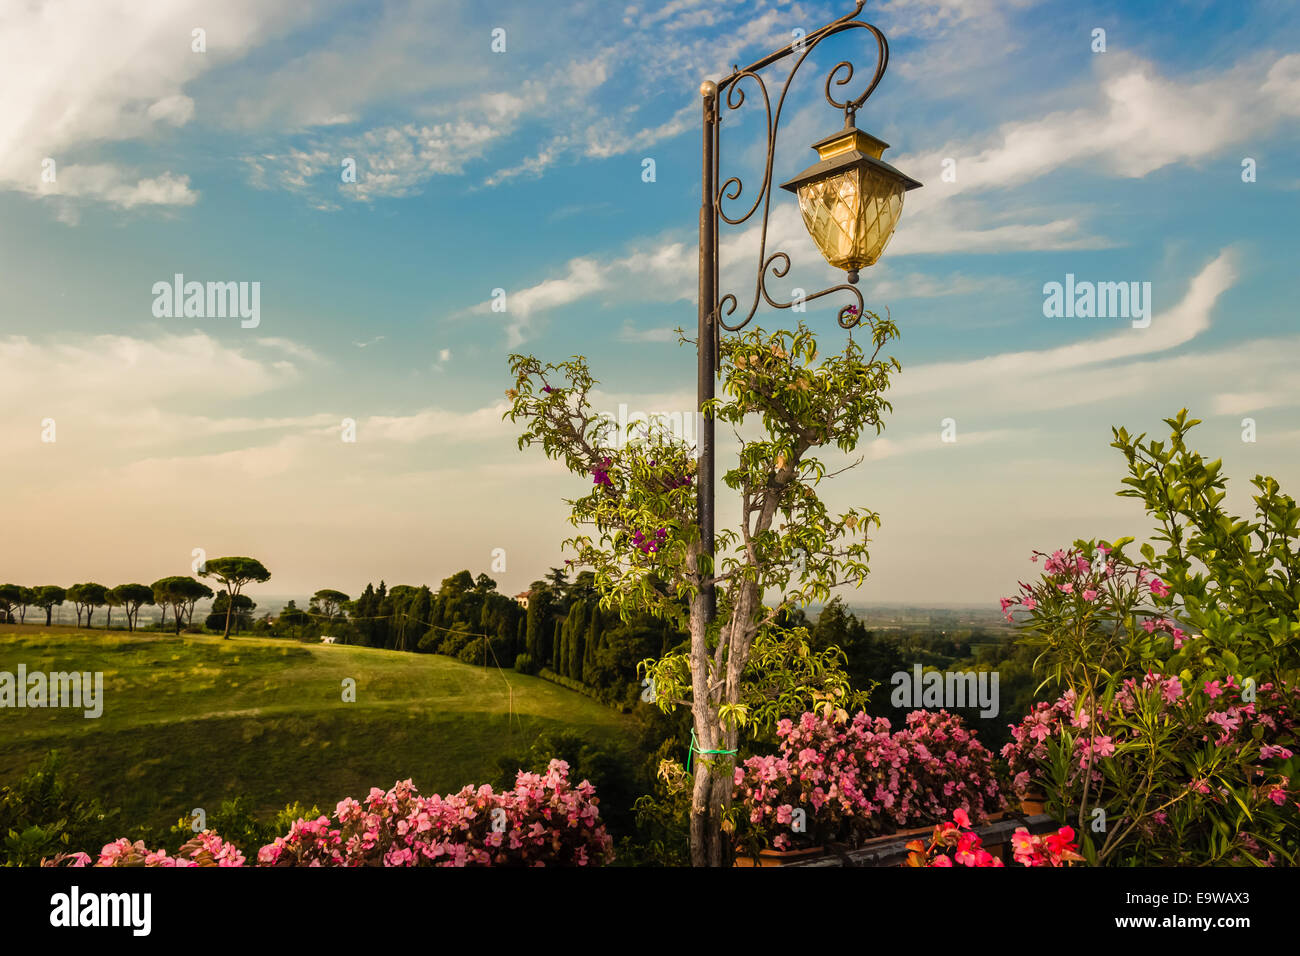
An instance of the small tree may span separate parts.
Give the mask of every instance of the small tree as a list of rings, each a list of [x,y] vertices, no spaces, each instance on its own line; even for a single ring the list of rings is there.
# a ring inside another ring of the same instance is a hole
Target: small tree
[[[192,626],[195,607],[199,600],[213,599],[215,591],[205,584],[191,577],[186,576],[178,579],[177,588],[182,599],[186,626]]]
[[[241,594],[234,599],[234,612],[232,616],[232,624],[235,634],[240,633],[241,629],[251,628],[253,622],[252,613],[258,605],[246,595]],[[224,621],[229,600],[224,591],[216,594],[215,599],[205,620],[205,626],[210,630],[216,630],[224,627]]]
[[[123,603],[117,588],[109,588],[105,590],[104,601],[107,608],[107,614],[106,629],[111,629],[111,615],[114,608],[121,607]]]
[[[224,588],[230,602],[227,606],[227,611],[223,639],[229,639],[231,613],[233,612],[233,599],[240,594],[242,587],[251,582],[263,583],[271,578],[271,574],[260,561],[246,557],[222,557],[207,561],[204,569],[200,572],[201,576],[215,578]]]
[[[166,626],[166,615],[168,607],[172,605],[170,587],[170,582],[175,578],[167,577],[156,581],[150,585],[153,601],[160,609],[159,630],[164,630]]]
[[[103,584],[91,583],[74,584],[67,592],[67,599],[72,600],[77,610],[78,622],[80,628],[83,611],[85,614],[85,627],[91,628],[94,609],[105,605],[108,590]]]
[[[295,600],[290,600],[278,616],[277,621],[277,629],[288,628],[292,636],[296,638],[299,636],[299,629],[304,627],[311,623],[311,619],[308,613],[297,607]]]
[[[46,616],[46,627],[52,626],[52,608],[63,604],[67,593],[64,588],[57,586],[40,586],[35,589],[36,595],[33,601],[33,605],[43,610]]]
[[[335,618],[342,610],[345,604],[350,601],[350,597],[341,591],[330,589],[321,589],[316,592],[311,599],[310,606],[313,612],[325,617],[327,627],[332,624]]]
[[[23,587],[13,584],[0,585],[0,623],[9,623],[13,621],[13,611],[21,604]]]
[[[571,502],[571,523],[582,531],[565,542],[594,573],[604,606],[617,608],[625,621],[643,609],[690,631],[690,652],[649,664],[659,706],[689,705],[693,715],[696,754],[690,826],[693,864],[719,866],[724,862],[724,822],[732,801],[734,758],[741,730],[760,720],[744,678],[756,640],[789,608],[828,599],[833,586],[863,580],[868,572],[867,529],[880,520],[873,511],[854,509],[832,516],[816,489],[830,474],[813,452],[831,446],[852,453],[864,429],[882,430],[890,372],[900,368],[895,360],[879,358],[882,348],[898,333],[891,320],[865,315],[872,351],[867,355],[851,335],[844,351],[818,362],[815,338],[807,327],[767,334],[757,329],[723,340],[720,352],[723,397],[713,401],[705,413],[738,430],[739,458],[722,480],[740,499],[740,524],[718,532],[713,563],[704,553],[698,530],[694,450],[663,421],[643,423],[624,441],[610,434],[609,422],[590,407],[589,394],[595,383],[582,356],[559,364],[544,364],[530,356],[512,355],[511,420],[526,423],[518,446],[535,445],[593,483],[589,494]],[[717,618],[707,626],[706,588],[717,588]],[[757,431],[756,437],[740,437],[742,425]],[[763,603],[768,593],[779,596],[772,607]]]
[[[20,623],[25,623],[25,613],[28,607],[34,605],[36,600],[37,594],[36,589],[31,587],[20,587],[19,616]]]
[[[164,607],[163,620],[165,624],[165,607],[171,607],[173,612],[175,634],[179,635],[183,623],[191,621],[194,608],[198,600],[212,597],[214,593],[207,585],[189,576],[171,576],[155,582],[151,587],[154,602]]]
[[[134,631],[138,623],[138,614],[141,606],[154,604],[153,590],[148,586],[137,583],[119,585],[113,592],[120,606],[124,607],[127,615],[129,631]]]

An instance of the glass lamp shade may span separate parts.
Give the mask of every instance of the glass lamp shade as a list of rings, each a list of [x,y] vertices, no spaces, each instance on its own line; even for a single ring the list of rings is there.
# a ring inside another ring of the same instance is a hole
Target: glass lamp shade
[[[879,159],[887,144],[851,126],[813,145],[822,160],[781,186],[797,195],[802,218],[810,235],[829,264],[846,271],[851,282],[857,282],[859,270],[873,265],[880,257],[892,236],[901,214],[905,191],[922,185]]]

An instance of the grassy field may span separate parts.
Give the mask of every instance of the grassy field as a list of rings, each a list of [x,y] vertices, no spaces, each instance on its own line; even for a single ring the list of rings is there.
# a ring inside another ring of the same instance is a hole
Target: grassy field
[[[373,786],[387,788],[399,779],[412,778],[422,792],[445,792],[494,780],[498,754],[523,751],[544,730],[568,728],[592,740],[614,745],[629,728],[628,719],[580,695],[537,678],[464,664],[447,658],[345,646],[306,645],[286,640],[125,634],[0,624],[0,670],[14,673],[21,662],[30,671],[103,671],[105,708],[99,719],[86,719],[78,709],[0,709],[0,782],[11,783],[50,750],[59,749],[90,791],[109,805],[122,807],[124,821],[160,826],[174,822],[195,807],[214,808],[224,799],[243,795],[254,811],[274,811],[297,799],[329,811],[345,794],[361,798]],[[356,680],[356,703],[342,701],[342,680]],[[513,687],[513,718],[509,718],[507,679]]]

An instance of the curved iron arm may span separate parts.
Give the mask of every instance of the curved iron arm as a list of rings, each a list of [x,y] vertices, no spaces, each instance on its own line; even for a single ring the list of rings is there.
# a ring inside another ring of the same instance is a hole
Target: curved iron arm
[[[761,301],[776,309],[792,308],[796,301],[807,302],[841,291],[850,292],[857,302],[840,308],[837,319],[841,328],[850,329],[862,322],[864,297],[854,284],[842,283],[788,302],[775,299],[765,285],[769,273],[779,279],[788,273],[791,263],[789,255],[782,251],[767,253],[767,235],[771,203],[775,143],[788,91],[804,61],[823,39],[855,28],[869,31],[876,41],[878,56],[872,79],[860,96],[837,100],[832,92],[832,85],[838,90],[853,82],[854,66],[848,59],[838,62],[827,75],[824,86],[825,99],[832,108],[843,110],[850,119],[876,89],[888,66],[889,50],[885,36],[875,25],[855,19],[865,6],[865,0],[857,0],[853,11],[718,82],[715,104],[713,183],[719,182],[718,128],[721,118],[716,108],[725,91],[727,110],[738,110],[745,102],[744,80],[753,80],[764,104],[767,142],[764,176],[752,203],[742,214],[734,217],[723,210],[723,201],[738,201],[745,190],[741,178],[733,176],[720,184],[713,201],[714,223],[713,236],[714,290],[717,286],[717,220],[736,226],[748,221],[762,208],[759,254],[752,304],[744,318],[731,324],[723,317],[733,315],[739,303],[735,293],[729,292],[714,303],[715,357],[721,330],[738,331],[751,322]],[[799,55],[785,81],[773,113],[770,96],[760,71],[795,53]]]

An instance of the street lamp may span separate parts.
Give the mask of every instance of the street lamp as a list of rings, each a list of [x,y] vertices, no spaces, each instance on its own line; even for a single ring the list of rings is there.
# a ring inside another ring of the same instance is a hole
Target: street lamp
[[[856,128],[850,111],[844,129],[812,145],[821,159],[780,187],[796,194],[805,227],[829,264],[846,272],[849,283],[857,283],[860,269],[873,265],[884,251],[901,215],[905,191],[922,185],[879,158],[888,144]]]
[[[848,292],[855,301],[839,308],[838,325],[849,330],[862,321],[864,300],[857,286],[860,270],[874,264],[883,252],[900,218],[905,192],[921,185],[879,158],[888,144],[856,128],[855,114],[877,87],[888,65],[888,43],[876,26],[856,19],[866,0],[856,0],[855,10],[719,81],[703,82],[702,195],[700,229],[697,393],[701,412],[714,397],[721,331],[737,331],[751,322],[761,302],[781,310],[838,292]],[[814,144],[820,160],[781,186],[797,195],[805,227],[828,263],[847,272],[847,282],[787,301],[773,296],[766,286],[768,276],[785,277],[791,265],[787,252],[767,253],[768,223],[772,194],[774,149],[787,93],[806,58],[825,38],[857,28],[868,31],[877,43],[877,62],[872,79],[860,96],[837,100],[833,93],[853,82],[853,63],[841,60],[826,76],[824,95],[831,107],[844,112],[844,129]],[[731,111],[745,103],[744,81],[752,82],[766,113],[767,149],[764,176],[754,200],[733,217],[723,204],[740,200],[745,187],[739,177],[730,177],[719,187],[719,132],[722,102]],[[762,207],[757,274],[750,309],[742,318],[731,320],[740,302],[734,291],[718,297],[718,224],[740,225],[756,215]],[[700,428],[698,506],[701,537],[701,578],[706,580],[713,575],[715,508],[714,421],[703,414]],[[792,55],[797,56],[774,107],[761,71]],[[715,618],[716,595],[712,584],[703,584],[691,609],[709,623]]]

